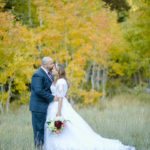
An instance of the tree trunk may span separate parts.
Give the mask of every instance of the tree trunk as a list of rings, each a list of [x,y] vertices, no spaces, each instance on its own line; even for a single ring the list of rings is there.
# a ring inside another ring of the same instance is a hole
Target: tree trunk
[[[8,112],[9,111],[9,107],[11,95],[11,89],[12,83],[14,78],[11,78],[9,83],[8,92],[8,96],[6,106],[6,111]]]
[[[98,65],[96,78],[96,86],[98,91],[100,91],[100,66]]]
[[[65,40],[64,44],[66,51],[68,49],[67,44],[68,32],[67,26],[65,24],[65,31],[64,36],[65,36],[64,40]]]
[[[134,77],[134,81],[136,84],[137,85],[138,85],[138,81],[136,73],[134,73],[133,76]]]
[[[150,88],[150,77],[149,75],[148,78],[148,88]],[[149,65],[149,69],[148,74],[150,75],[150,63]]]
[[[1,87],[1,93],[2,95],[0,103],[0,109],[3,114],[3,102],[4,90],[4,84],[2,84]]]
[[[95,61],[93,64],[92,73],[91,79],[92,87],[93,92],[95,88]]]
[[[40,28],[43,24],[42,17],[42,11],[40,6],[39,8],[39,14],[40,24]]]
[[[68,60],[65,60],[65,64],[67,68],[68,65]]]
[[[90,62],[90,64],[87,70],[86,77],[86,82],[88,82],[90,78],[90,73],[92,64]]]
[[[142,81],[141,74],[139,68],[138,70],[138,73],[139,85]]]
[[[107,68],[103,70],[103,74],[102,85],[102,93],[103,91],[102,100],[106,99],[105,98],[106,92],[106,86],[108,73],[108,68]]]
[[[72,97],[71,95],[70,102],[73,106],[74,102]]]
[[[72,84],[73,72],[71,72],[71,78],[70,86],[71,88]],[[73,104],[73,99],[71,95],[70,99],[70,103]]]
[[[31,26],[32,26],[31,13],[31,0],[28,0],[28,5],[29,7],[28,12],[29,24]]]

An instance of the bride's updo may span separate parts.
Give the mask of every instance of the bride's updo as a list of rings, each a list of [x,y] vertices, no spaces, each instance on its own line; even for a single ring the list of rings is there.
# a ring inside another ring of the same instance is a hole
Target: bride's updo
[[[66,72],[64,66],[61,64],[56,64],[55,67],[58,72],[58,75],[56,77],[54,82],[56,83],[58,79],[59,79],[63,78],[67,81]],[[67,82],[67,83],[68,83],[69,82]]]

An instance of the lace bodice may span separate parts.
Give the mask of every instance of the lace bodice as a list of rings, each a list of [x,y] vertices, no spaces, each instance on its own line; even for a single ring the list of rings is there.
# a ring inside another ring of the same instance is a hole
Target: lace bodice
[[[62,78],[63,79],[58,79],[56,83],[55,84],[53,83],[50,88],[52,92],[52,95],[59,97],[65,97],[68,89],[68,86],[66,80]]]

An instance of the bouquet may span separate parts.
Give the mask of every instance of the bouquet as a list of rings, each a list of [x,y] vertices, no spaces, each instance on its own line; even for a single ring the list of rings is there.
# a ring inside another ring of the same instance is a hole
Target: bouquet
[[[66,122],[69,121],[64,119],[60,116],[58,116],[53,120],[47,121],[48,126],[49,130],[50,130],[55,134],[59,134],[64,130],[62,129],[66,126]]]

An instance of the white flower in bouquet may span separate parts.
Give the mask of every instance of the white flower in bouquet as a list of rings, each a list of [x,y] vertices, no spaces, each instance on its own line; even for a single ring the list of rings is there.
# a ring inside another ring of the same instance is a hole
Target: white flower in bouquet
[[[60,116],[57,116],[55,119],[48,121],[47,122],[49,130],[51,130],[54,134],[58,134],[62,132],[64,127],[66,127],[66,122],[70,120],[66,120]]]

